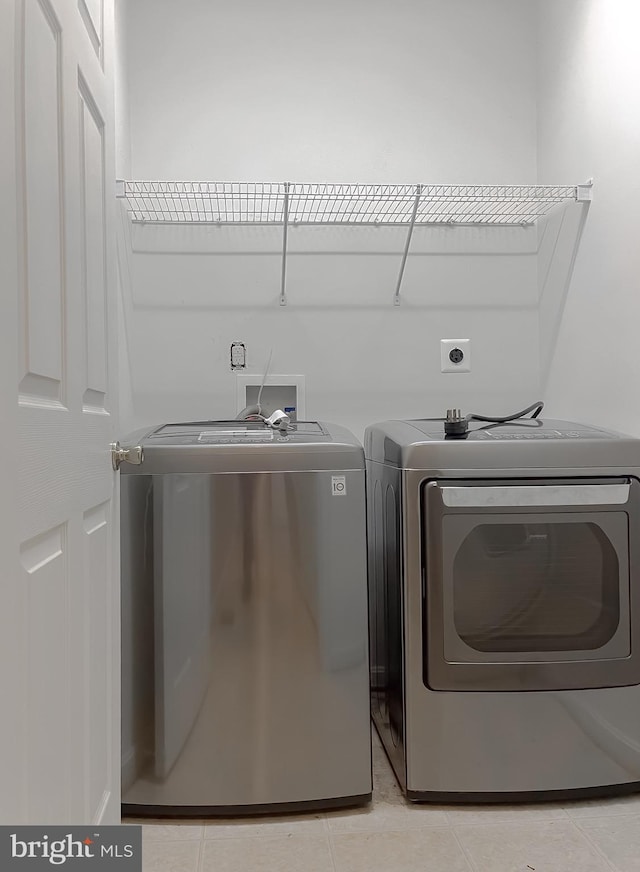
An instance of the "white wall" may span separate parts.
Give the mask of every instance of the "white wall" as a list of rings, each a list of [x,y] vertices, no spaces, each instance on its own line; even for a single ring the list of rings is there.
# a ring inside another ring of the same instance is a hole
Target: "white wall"
[[[288,0],[127,0],[132,140],[132,170],[136,178],[290,181],[436,182],[520,182],[535,181],[534,47],[531,38],[536,12],[529,0],[328,0],[317,2]]]
[[[323,4],[280,0],[187,0],[129,0],[126,5],[127,59],[131,121],[131,170],[134,178],[267,181],[434,182],[535,183],[535,6],[528,0],[327,0]],[[273,347],[272,372],[305,374],[307,381],[307,417],[339,420],[360,433],[368,421],[395,416],[437,415],[453,404],[474,411],[507,412],[537,399],[539,381],[536,236],[528,231],[425,229],[416,231],[399,310],[391,304],[405,236],[395,229],[292,229],[288,273],[289,307],[278,307],[280,231],[276,228],[133,228],[124,306],[130,345],[136,423],[235,413],[234,377],[227,366],[230,341],[247,343],[250,371],[261,371]],[[468,375],[440,374],[439,339],[470,337],[474,370]]]
[[[595,177],[594,195],[561,322],[546,392],[550,414],[611,426],[640,436],[640,405],[637,401],[637,387],[640,377],[640,356],[637,351],[640,316],[640,223],[638,219],[640,132],[640,54],[637,48],[637,35],[640,28],[640,4],[635,0],[541,0],[539,9],[538,146],[539,174],[546,179]]]

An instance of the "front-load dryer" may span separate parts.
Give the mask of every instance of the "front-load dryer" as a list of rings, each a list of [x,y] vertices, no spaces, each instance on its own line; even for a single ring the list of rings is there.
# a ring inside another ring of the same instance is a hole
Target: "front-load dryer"
[[[491,427],[473,424],[465,438],[446,438],[440,422],[392,421],[368,427],[365,437],[368,485],[369,564],[372,713],[397,777],[411,800],[463,801],[557,798],[640,790],[640,440],[581,424],[538,419]]]

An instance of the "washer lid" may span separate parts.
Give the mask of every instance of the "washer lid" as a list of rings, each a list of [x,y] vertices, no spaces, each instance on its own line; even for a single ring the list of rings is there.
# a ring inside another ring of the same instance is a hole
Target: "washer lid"
[[[143,463],[138,466],[123,464],[120,472],[127,474],[153,474],[198,472],[219,473],[364,469],[364,453],[360,442],[346,429],[337,425],[314,421],[293,422],[286,430],[271,429],[261,421],[223,420],[173,423],[134,433],[123,442],[123,447],[139,445],[143,448]]]
[[[302,442],[331,440],[328,430],[319,422],[292,422],[284,432],[267,426],[261,421],[218,421],[166,424],[151,432],[146,438],[156,444],[186,445],[203,444],[242,444],[278,442]],[[288,437],[284,441],[281,437]]]

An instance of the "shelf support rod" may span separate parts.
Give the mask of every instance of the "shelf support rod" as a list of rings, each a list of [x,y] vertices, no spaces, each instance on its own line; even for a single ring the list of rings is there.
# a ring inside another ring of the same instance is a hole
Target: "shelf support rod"
[[[283,243],[282,264],[281,283],[280,306],[287,306],[286,291],[286,270],[287,248],[288,223],[289,209],[289,197],[290,183],[286,182],[284,185],[283,223]]]
[[[402,259],[394,297],[394,306],[400,306],[400,291],[409,250],[414,227],[423,186],[419,184],[417,184],[414,202],[410,224],[408,230]]]

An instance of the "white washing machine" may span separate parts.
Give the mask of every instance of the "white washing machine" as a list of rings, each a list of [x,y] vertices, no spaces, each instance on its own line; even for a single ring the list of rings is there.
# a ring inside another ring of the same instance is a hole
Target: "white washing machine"
[[[535,419],[488,427],[475,422],[462,438],[447,438],[439,421],[392,421],[368,427],[365,437],[368,486],[372,714],[398,779],[410,799],[442,801],[525,800],[633,792],[640,788],[640,440],[576,423]]]

